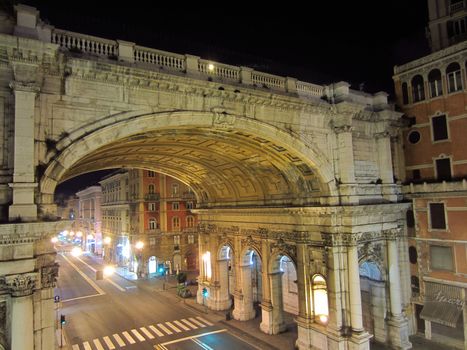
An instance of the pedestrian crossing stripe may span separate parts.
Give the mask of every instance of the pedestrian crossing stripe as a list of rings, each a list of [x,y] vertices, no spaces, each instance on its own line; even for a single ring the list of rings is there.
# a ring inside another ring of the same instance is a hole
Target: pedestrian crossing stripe
[[[128,345],[136,344],[137,341],[142,342],[162,337],[176,333],[180,333],[184,331],[189,331],[214,325],[212,323],[200,317],[191,317],[189,318],[165,322],[138,328],[140,329],[132,329],[128,331],[123,331],[120,333],[116,333],[111,336],[105,336],[101,338],[96,338],[91,341],[84,341],[81,346],[77,344],[72,345],[72,350],[113,350],[125,347]],[[166,349],[166,347],[164,346],[159,349]]]

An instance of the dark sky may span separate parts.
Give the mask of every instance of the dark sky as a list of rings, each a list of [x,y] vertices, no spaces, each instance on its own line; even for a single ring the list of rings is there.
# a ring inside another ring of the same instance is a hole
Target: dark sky
[[[41,18],[58,28],[89,34],[106,38],[127,40],[145,46],[180,53],[195,54],[203,58],[231,64],[248,66],[258,70],[314,83],[325,84],[342,80],[349,81],[356,90],[363,82],[365,91],[374,92],[383,90],[393,95],[392,75],[394,66],[421,57],[429,52],[424,30],[427,25],[427,0],[357,1],[311,1],[306,4],[295,2],[279,2],[276,6],[270,1],[261,7],[255,2],[219,1],[212,4],[205,2],[194,2],[190,5],[174,1],[126,1],[122,3],[84,0],[41,1],[37,0],[24,0],[23,3],[36,7],[41,13]],[[73,181],[73,189],[98,180],[95,176],[88,176],[85,182]],[[66,183],[57,190],[67,188]]]

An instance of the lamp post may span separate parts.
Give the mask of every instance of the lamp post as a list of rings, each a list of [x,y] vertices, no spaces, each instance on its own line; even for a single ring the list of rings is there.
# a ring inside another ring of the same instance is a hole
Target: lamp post
[[[141,241],[137,241],[135,245],[135,246],[137,253],[137,264],[138,262],[137,269],[137,276],[138,278],[141,277],[141,273],[142,267],[141,268],[142,262],[142,250],[144,246],[144,243]]]

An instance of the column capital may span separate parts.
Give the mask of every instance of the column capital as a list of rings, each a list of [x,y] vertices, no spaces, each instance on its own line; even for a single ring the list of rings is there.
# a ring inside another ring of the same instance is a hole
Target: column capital
[[[52,265],[45,266],[41,268],[41,287],[44,288],[54,288],[56,285],[56,281],[58,276],[59,264],[55,263]]]
[[[27,296],[32,294],[36,285],[36,273],[23,273],[25,274],[10,275],[5,277],[5,283],[10,292],[13,297],[18,297]]]
[[[36,94],[40,92],[40,87],[37,83],[33,82],[12,81],[9,84],[9,86],[12,90],[16,92],[16,91],[31,92]]]
[[[341,126],[336,126],[334,127],[334,131],[336,134],[345,133],[349,133],[353,131],[353,129],[355,128],[350,125],[343,125]]]

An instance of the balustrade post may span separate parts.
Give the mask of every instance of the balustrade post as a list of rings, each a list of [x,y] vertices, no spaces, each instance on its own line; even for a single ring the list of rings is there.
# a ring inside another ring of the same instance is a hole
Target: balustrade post
[[[134,58],[135,50],[135,46],[136,44],[132,42],[123,41],[121,40],[117,40],[118,48],[118,60],[126,62],[133,63],[135,62],[135,56]]]
[[[200,57],[198,56],[196,56],[187,54],[185,55],[186,73],[189,74],[199,74],[199,61]]]
[[[240,82],[245,85],[252,85],[252,75],[253,69],[251,68],[241,66],[240,73]]]
[[[290,93],[297,93],[297,80],[296,78],[286,77],[285,86],[286,91]]]

